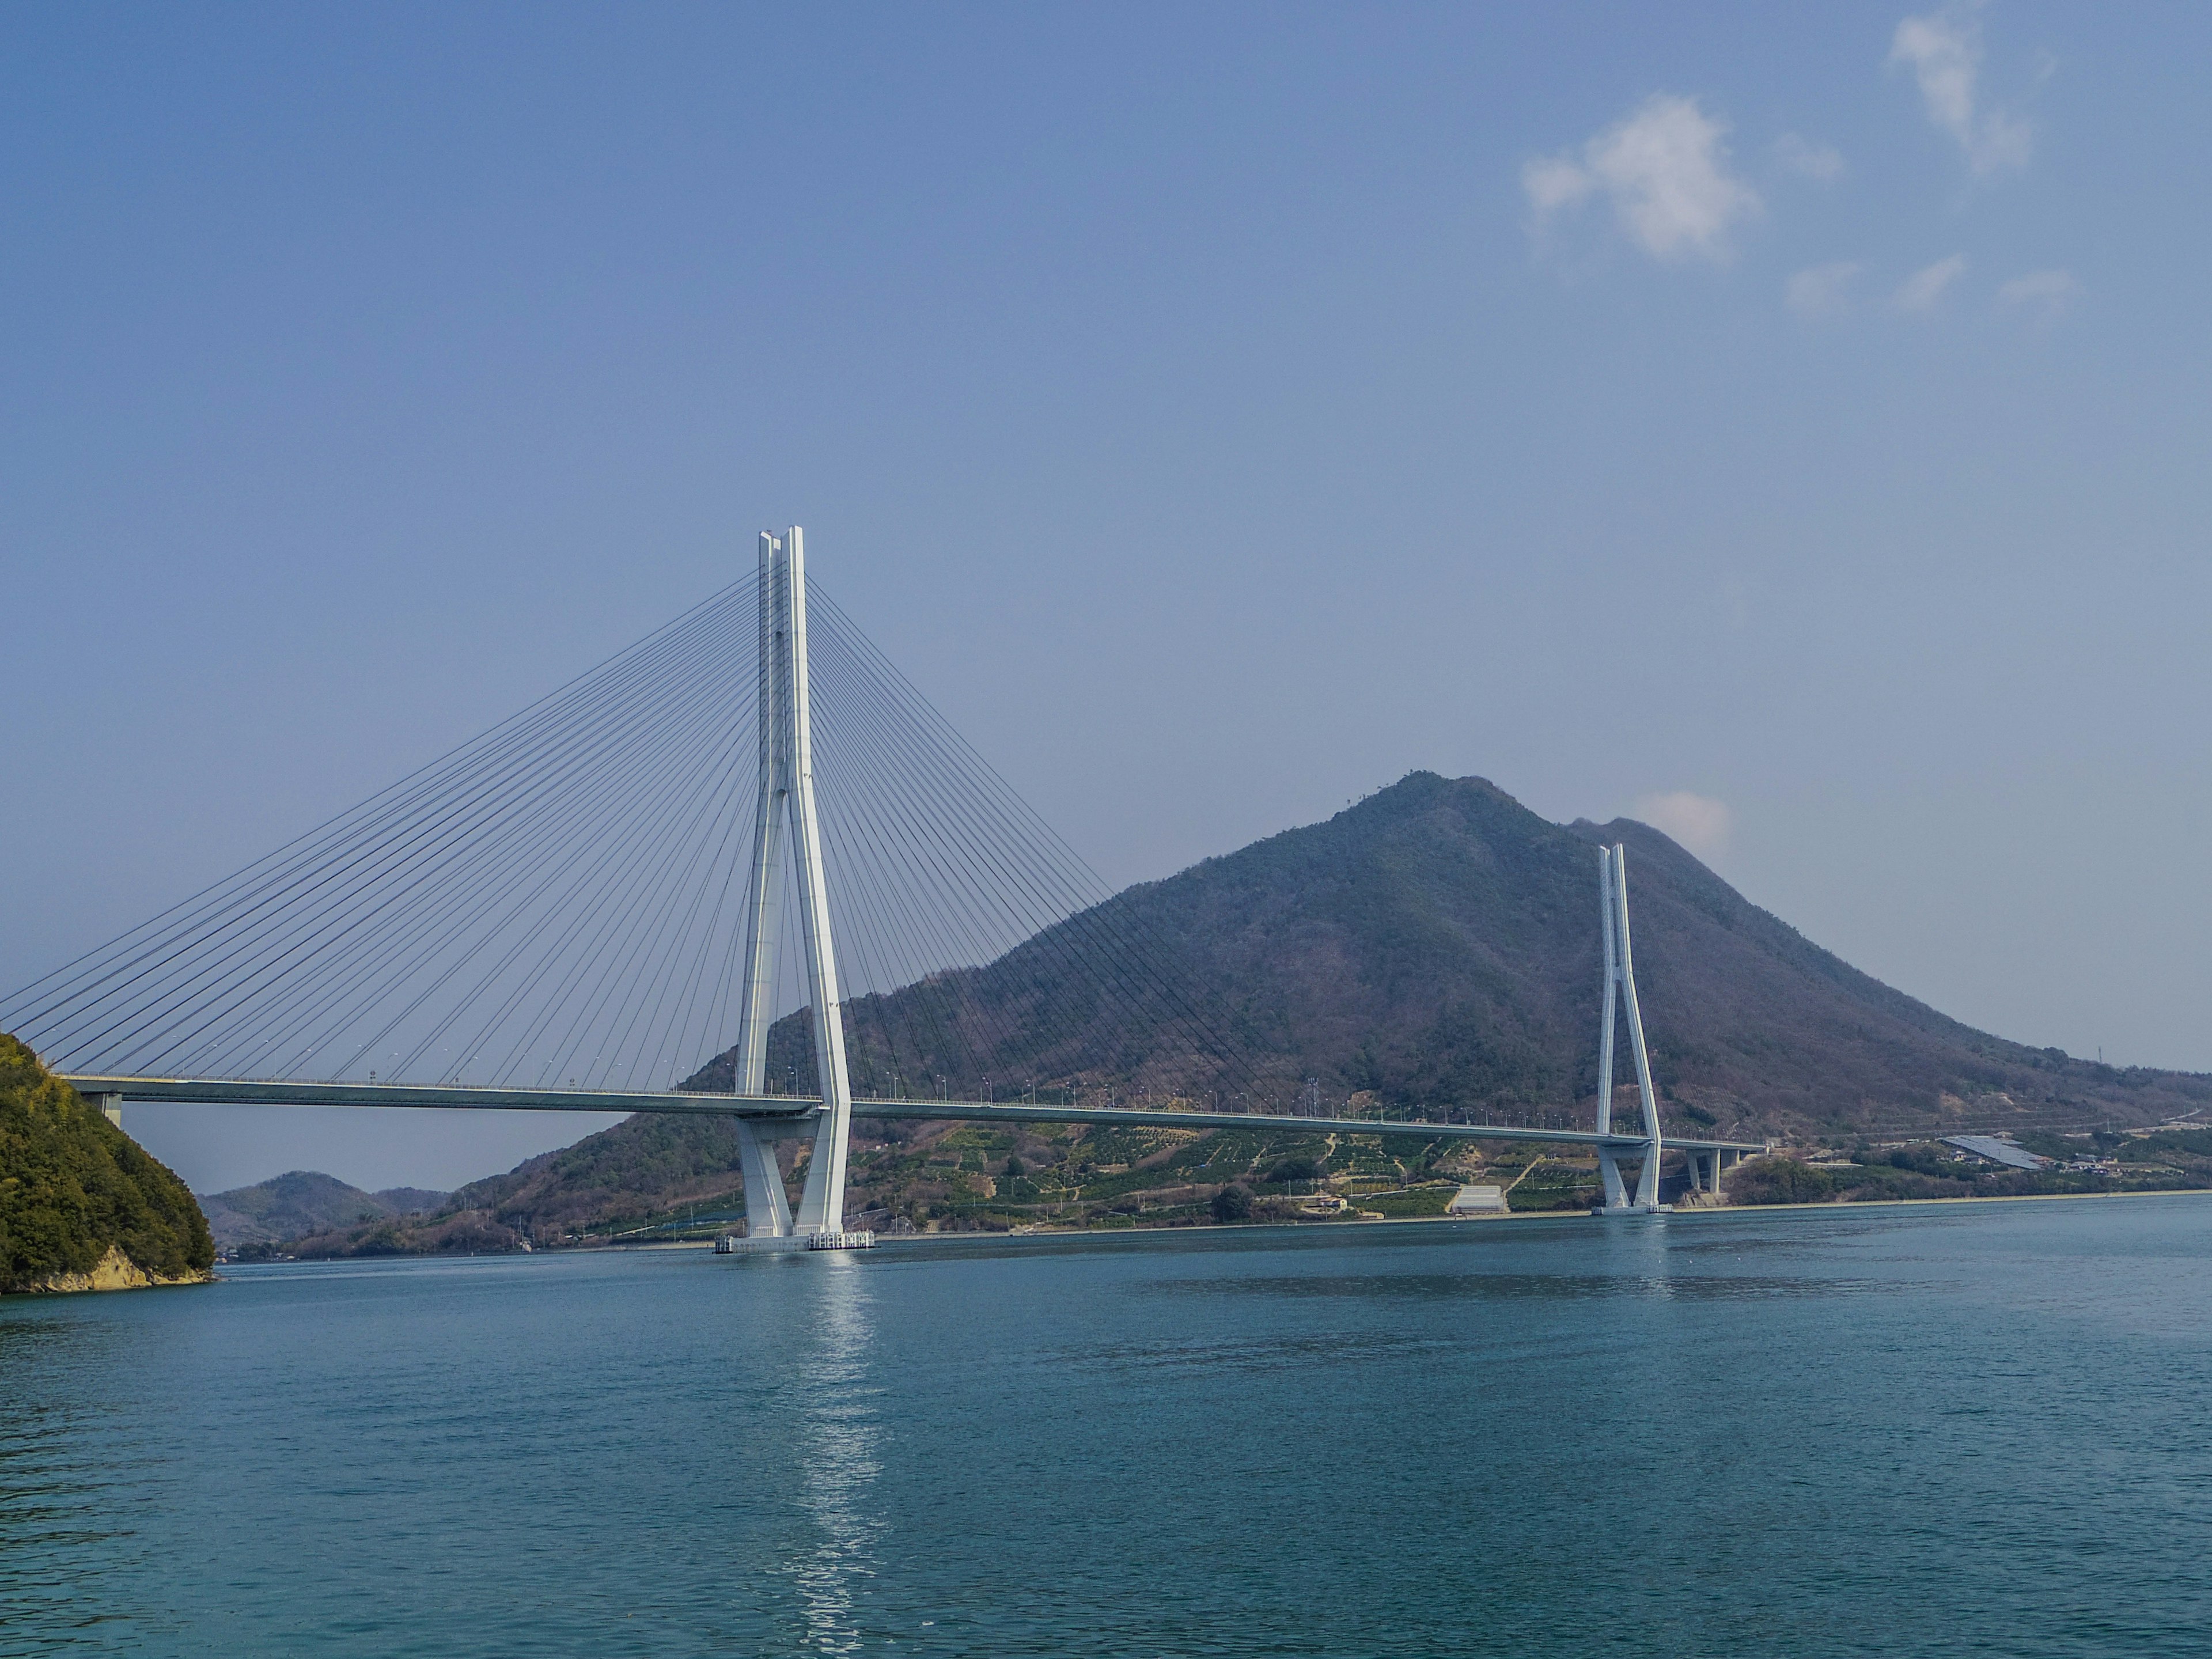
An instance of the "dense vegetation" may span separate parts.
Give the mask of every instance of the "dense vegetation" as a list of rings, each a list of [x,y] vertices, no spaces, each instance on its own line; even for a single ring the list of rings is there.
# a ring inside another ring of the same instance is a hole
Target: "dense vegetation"
[[[2176,1129],[2141,1133],[2026,1133],[2018,1138],[2023,1147],[2062,1162],[2033,1172],[1981,1163],[1938,1142],[1923,1142],[1883,1148],[1860,1147],[1850,1159],[1814,1164],[1784,1155],[1751,1159],[1730,1171],[1724,1182],[1729,1200],[1736,1204],[1796,1204],[1979,1197],[2010,1197],[2212,1188],[2212,1130]]]
[[[180,1279],[204,1273],[213,1264],[214,1250],[206,1221],[185,1184],[43,1066],[30,1048],[12,1036],[0,1034],[0,1293],[30,1290],[58,1275],[88,1273],[114,1248],[149,1276]]]

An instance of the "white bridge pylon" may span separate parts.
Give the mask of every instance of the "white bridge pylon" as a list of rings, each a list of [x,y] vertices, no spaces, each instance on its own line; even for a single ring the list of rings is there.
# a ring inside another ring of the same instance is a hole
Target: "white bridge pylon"
[[[1603,1212],[1608,1213],[1658,1212],[1659,1167],[1663,1146],[1633,975],[1625,872],[1625,847],[1599,848],[1605,981],[1601,1036],[1595,1127],[1600,1136],[1611,1134],[1615,1060],[1616,1000],[1625,1013],[1638,1084],[1645,1142],[1633,1200],[1627,1194],[1614,1148],[1601,1143],[1597,1148],[1603,1187]]]
[[[750,1238],[804,1239],[815,1249],[871,1244],[872,1236],[844,1231],[843,1208],[851,1113],[851,1091],[814,781],[809,702],[803,532],[793,526],[780,538],[763,532],[759,538],[759,784],[733,1094],[757,1097],[763,1092],[785,887],[782,864],[787,833],[796,868],[799,916],[817,1073],[823,1106],[798,1215],[790,1214],[772,1141],[747,1117],[735,1118]]]

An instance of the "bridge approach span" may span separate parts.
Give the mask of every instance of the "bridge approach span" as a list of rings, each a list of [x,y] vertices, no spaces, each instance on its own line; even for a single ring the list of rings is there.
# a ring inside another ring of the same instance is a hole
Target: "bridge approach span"
[[[770,1135],[812,1134],[819,1127],[823,1102],[805,1097],[396,1085],[71,1075],[64,1079],[88,1098],[112,1109],[124,1102],[328,1107],[659,1113],[740,1116]],[[1639,1154],[1645,1145],[1643,1134],[1522,1126],[1237,1112],[959,1100],[860,1097],[850,1103],[854,1117],[1016,1123],[1078,1123],[1139,1127],[1253,1129],[1273,1133],[1353,1133],[1419,1139],[1517,1140],[1603,1147]],[[1725,1154],[1727,1161],[1762,1153],[1764,1144],[1668,1137],[1667,1146],[1686,1153]]]

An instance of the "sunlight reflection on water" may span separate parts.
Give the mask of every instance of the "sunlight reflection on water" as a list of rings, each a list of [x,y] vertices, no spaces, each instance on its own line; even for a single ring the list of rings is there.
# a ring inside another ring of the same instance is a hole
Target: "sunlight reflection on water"
[[[790,1568],[803,1601],[808,1646],[825,1653],[859,1651],[862,1635],[854,1616],[857,1583],[874,1574],[873,1547],[882,1527],[869,1509],[872,1488],[880,1474],[878,1403],[882,1389],[871,1385],[866,1363],[870,1344],[869,1298],[858,1263],[841,1253],[820,1266],[818,1316],[807,1350],[793,1368],[793,1384],[800,1391],[799,1433],[804,1450],[799,1500],[820,1535],[814,1549]]]

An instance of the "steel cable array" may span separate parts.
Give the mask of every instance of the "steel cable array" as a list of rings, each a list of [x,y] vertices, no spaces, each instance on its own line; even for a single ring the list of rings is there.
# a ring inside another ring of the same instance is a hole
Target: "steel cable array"
[[[748,576],[514,716],[352,809],[0,1003],[0,1020],[64,1072],[124,1075],[474,1084],[635,1090],[708,1085],[736,1028],[758,763],[758,582]],[[814,583],[809,582],[814,747],[831,912],[856,1089],[880,1096],[1054,1089],[1074,1094],[1254,1090],[1255,1071],[1222,1036],[1193,964],[1056,836]],[[793,902],[785,902],[773,1086],[811,1092]]]
[[[817,769],[832,872],[832,920],[845,972],[848,1036],[858,1090],[884,1094],[988,1095],[1042,1086],[1070,1099],[1109,1095],[1290,1094],[1287,1079],[1269,1089],[1212,1009],[1202,972],[1135,906],[1121,898],[958,733],[817,585],[809,581],[810,652],[817,681],[815,705]]]

